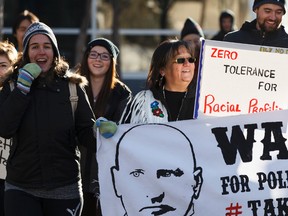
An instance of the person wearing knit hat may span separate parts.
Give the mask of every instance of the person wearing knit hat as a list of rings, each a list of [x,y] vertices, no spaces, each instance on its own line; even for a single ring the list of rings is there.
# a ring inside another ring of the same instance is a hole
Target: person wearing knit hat
[[[45,215],[49,216],[60,215],[69,215],[80,216],[83,205],[83,192],[81,179],[79,145],[86,145],[92,151],[96,151],[95,145],[96,141],[93,129],[96,120],[88,100],[84,88],[88,83],[86,78],[69,70],[69,64],[60,56],[56,38],[50,27],[43,23],[38,22],[30,25],[24,37],[24,44],[23,57],[17,59],[15,70],[5,81],[0,94],[0,136],[6,139],[12,139],[11,153],[7,160],[5,186],[5,215]],[[74,108],[75,101],[78,107]]]
[[[119,52],[120,52],[117,46],[111,41],[105,38],[98,38],[96,39],[95,39],[89,42],[87,46],[87,50],[85,51],[89,51],[95,46],[101,46],[106,48],[108,52],[112,55],[113,58],[117,59]]]
[[[254,0],[253,6],[252,7],[253,11],[254,11],[262,5],[265,4],[274,4],[279,5],[283,10],[285,15],[286,11],[285,6],[285,0]]]
[[[132,99],[132,93],[128,86],[121,82],[117,75],[116,66],[117,62],[117,58],[120,52],[118,47],[113,42],[106,38],[100,38],[92,39],[87,45],[87,48],[83,54],[81,64],[76,68],[76,72],[86,77],[89,84],[85,88],[96,119],[103,118],[118,123],[125,107]],[[84,201],[82,216],[91,215],[102,215],[99,199],[99,190],[96,158],[95,153],[88,148],[80,147],[81,157],[80,165],[81,165]]]
[[[181,31],[181,39],[182,39],[186,36],[190,34],[195,34],[201,37],[204,37],[204,34],[202,29],[198,23],[196,21],[189,17],[190,18],[187,18]]]
[[[32,36],[39,34],[42,34],[48,36],[51,41],[52,46],[53,46],[55,57],[59,58],[60,55],[59,52],[57,40],[51,28],[44,23],[42,22],[34,22],[28,27],[23,38],[23,56],[25,56],[26,55],[29,42]]]
[[[185,22],[183,27],[181,31],[180,38],[182,40],[187,41],[191,43],[194,50],[194,54],[196,58],[195,66],[195,70],[193,82],[197,80],[199,64],[200,53],[201,45],[201,40],[205,38],[204,33],[202,29],[198,23],[194,20],[192,18],[188,17]]]
[[[242,26],[238,31],[230,32],[224,37],[224,41],[240,43],[252,44],[266,46],[281,47],[288,48],[288,36],[282,23],[282,16],[286,13],[285,6],[285,0],[254,0],[253,4],[252,9],[256,14],[256,18],[251,22],[245,21]]]

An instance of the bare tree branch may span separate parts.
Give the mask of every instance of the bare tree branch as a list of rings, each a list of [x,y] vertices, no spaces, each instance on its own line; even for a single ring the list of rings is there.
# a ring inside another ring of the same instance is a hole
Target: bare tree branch
[[[91,13],[90,10],[91,4],[91,0],[86,0],[85,10],[86,12],[82,20],[81,26],[80,29],[80,33],[78,37],[77,38],[75,50],[75,60],[76,64],[80,62],[81,62],[82,55],[83,53],[83,49],[85,48],[87,35],[87,30],[89,26]],[[95,18],[96,20],[96,17]]]

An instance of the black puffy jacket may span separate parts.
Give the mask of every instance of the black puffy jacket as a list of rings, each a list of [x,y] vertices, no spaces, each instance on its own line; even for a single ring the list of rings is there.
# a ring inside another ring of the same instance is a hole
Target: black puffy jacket
[[[11,184],[25,188],[55,188],[75,183],[80,179],[79,160],[79,153],[76,140],[77,138],[81,144],[95,146],[95,139],[93,133],[94,115],[85,94],[84,87],[80,87],[81,79],[76,79],[56,76],[52,81],[48,82],[39,77],[33,82],[30,93],[25,95],[16,87],[11,93],[9,83],[5,83],[0,95],[0,136],[7,138],[13,138],[13,142],[10,153],[7,165],[7,174],[6,181]],[[69,80],[77,83],[78,104],[75,113],[75,124],[73,118],[68,84]]]

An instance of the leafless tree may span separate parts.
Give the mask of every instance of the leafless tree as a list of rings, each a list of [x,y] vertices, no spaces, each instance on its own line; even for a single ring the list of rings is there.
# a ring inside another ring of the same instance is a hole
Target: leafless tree
[[[81,62],[81,58],[83,54],[83,49],[85,48],[87,35],[87,30],[89,27],[91,12],[90,13],[91,4],[91,0],[86,0],[85,4],[85,10],[84,17],[83,17],[80,29],[80,32],[77,38],[75,50],[75,60],[76,64],[80,62]],[[1,1],[3,0],[0,0]]]
[[[0,40],[4,39],[3,38],[3,33],[4,19],[4,0],[0,0]]]
[[[168,28],[168,17],[169,9],[172,8],[173,4],[174,2],[175,4],[175,0],[156,0],[156,2],[158,6],[160,9],[160,27],[161,29],[165,29]],[[167,37],[163,35],[161,37],[161,41],[163,41],[168,38]]]
[[[120,37],[119,30],[120,26],[119,19],[121,15],[121,7],[120,4],[122,3],[118,1],[120,0],[111,0],[111,2],[113,10],[113,15],[112,32],[112,40],[115,45],[120,48]],[[121,78],[122,73],[121,72],[121,68],[120,64],[121,60],[120,61],[121,55],[119,55],[117,63],[117,71],[120,78]]]
[[[202,0],[202,10],[200,19],[199,24],[200,26],[204,26],[205,18],[206,12],[205,14],[207,5],[207,0]]]

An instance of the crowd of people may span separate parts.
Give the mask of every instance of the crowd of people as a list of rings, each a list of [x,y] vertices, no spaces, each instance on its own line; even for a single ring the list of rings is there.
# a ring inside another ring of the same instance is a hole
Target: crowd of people
[[[182,27],[180,38],[170,39],[161,42],[155,49],[152,56],[146,82],[146,89],[134,95],[126,84],[121,81],[117,75],[116,66],[120,49],[108,38],[95,38],[88,43],[82,57],[82,61],[74,67],[70,67],[68,63],[60,54],[56,37],[51,28],[41,21],[31,12],[25,11],[19,15],[13,28],[14,44],[6,41],[0,42],[0,136],[4,139],[11,139],[12,144],[6,166],[7,174],[5,180],[0,180],[0,216],[49,216],[69,214],[79,216],[102,215],[99,199],[99,186],[97,172],[95,128],[96,120],[103,117],[107,120],[117,124],[130,123],[161,123],[193,119],[201,43],[205,37],[201,26],[189,16]],[[221,13],[219,19],[220,31],[210,39],[231,42],[280,47],[288,47],[288,35],[281,24],[285,9],[285,0],[255,0],[252,9],[257,16],[252,22],[247,21],[236,31],[233,11],[226,10]]]

